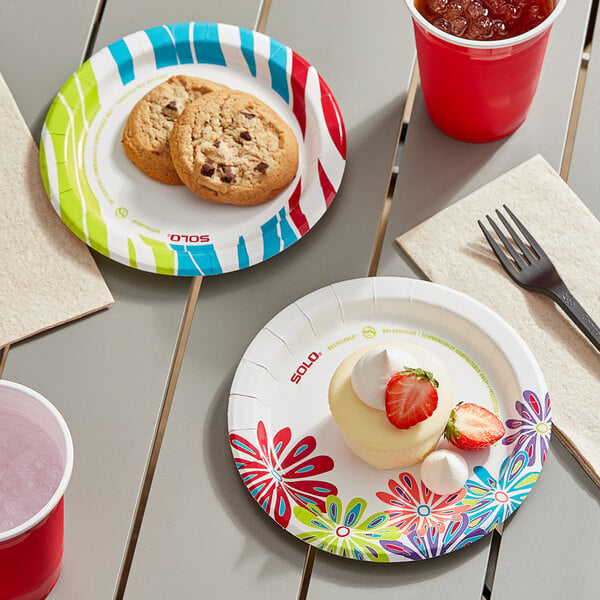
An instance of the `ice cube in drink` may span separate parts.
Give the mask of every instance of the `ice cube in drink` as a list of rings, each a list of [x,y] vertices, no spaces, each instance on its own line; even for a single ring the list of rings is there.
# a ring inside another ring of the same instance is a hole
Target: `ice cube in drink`
[[[460,37],[473,40],[498,40],[517,36],[534,28],[547,18],[555,7],[555,0],[414,0],[415,7],[432,25],[445,32]]]

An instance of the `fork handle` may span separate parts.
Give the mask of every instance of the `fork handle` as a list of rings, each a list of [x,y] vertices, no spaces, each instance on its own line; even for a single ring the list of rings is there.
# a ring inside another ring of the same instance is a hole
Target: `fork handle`
[[[571,293],[563,282],[561,281],[548,290],[550,296],[563,310],[586,336],[596,349],[600,350],[600,329]]]

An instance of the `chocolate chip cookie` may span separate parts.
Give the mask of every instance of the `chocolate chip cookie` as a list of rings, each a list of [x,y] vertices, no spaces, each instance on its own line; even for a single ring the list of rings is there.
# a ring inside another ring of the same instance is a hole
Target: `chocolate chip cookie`
[[[123,148],[129,158],[140,170],[153,179],[168,184],[178,184],[182,183],[173,165],[170,153],[169,140],[173,124],[187,105],[205,94],[219,90],[227,90],[225,86],[199,78],[183,75],[176,75],[151,90],[134,106],[127,120],[122,137]]]
[[[278,114],[262,101],[249,93],[236,90],[225,90],[209,93],[188,105],[175,123],[171,136],[171,154],[174,166],[181,179],[190,190],[209,201],[246,206],[261,204],[271,200],[290,184],[298,170],[298,144],[294,133]]]

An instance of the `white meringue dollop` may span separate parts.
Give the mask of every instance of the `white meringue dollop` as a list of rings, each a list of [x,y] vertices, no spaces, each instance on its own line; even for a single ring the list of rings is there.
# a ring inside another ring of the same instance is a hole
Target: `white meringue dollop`
[[[422,462],[420,470],[421,481],[433,492],[440,495],[445,495],[455,493],[463,487],[468,478],[469,470],[467,463],[463,457],[459,454],[450,450],[442,449],[432,451]]]
[[[385,412],[385,395],[387,384],[393,375],[408,368],[418,368],[419,364],[411,354],[398,347],[393,346],[385,347],[376,347],[368,351],[356,362],[351,375],[351,382],[355,393],[362,402],[371,407]]]

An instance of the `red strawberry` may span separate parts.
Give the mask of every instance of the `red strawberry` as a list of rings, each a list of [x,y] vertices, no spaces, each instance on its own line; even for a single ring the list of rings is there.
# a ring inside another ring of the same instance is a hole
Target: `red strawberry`
[[[443,436],[451,443],[462,450],[477,450],[489,446],[503,437],[505,430],[501,421],[490,411],[476,404],[470,403],[459,403],[452,411]]]
[[[431,372],[419,368],[415,369],[405,367],[404,371],[397,373],[391,377],[386,387],[385,404],[387,417],[391,424],[400,429],[407,429],[431,416],[438,404],[438,397],[436,389],[438,385]]]

